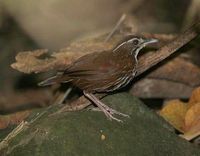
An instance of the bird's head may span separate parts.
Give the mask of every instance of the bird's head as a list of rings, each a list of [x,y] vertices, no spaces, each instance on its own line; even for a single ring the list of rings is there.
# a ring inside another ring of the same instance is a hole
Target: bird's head
[[[136,58],[140,50],[149,44],[158,42],[158,40],[156,39],[149,39],[142,37],[135,36],[131,35],[130,35],[126,37],[121,41],[119,42],[113,50],[113,52],[122,52],[126,51],[130,53],[128,54],[134,55]]]

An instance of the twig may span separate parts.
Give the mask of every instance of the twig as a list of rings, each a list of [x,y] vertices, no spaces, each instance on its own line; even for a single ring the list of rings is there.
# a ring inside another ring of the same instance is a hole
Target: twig
[[[52,105],[56,105],[63,104],[63,103],[68,96],[72,90],[72,87],[70,87],[63,93],[59,93],[59,95],[53,103]]]
[[[21,132],[25,129],[27,128],[28,124],[28,122],[24,121],[22,121],[18,126],[5,137],[0,143],[0,151],[8,146],[8,145],[10,141],[11,140]]]
[[[117,23],[110,33],[108,35],[104,41],[105,42],[107,42],[113,35],[123,22],[126,18],[126,14],[123,14],[120,19],[119,19]]]
[[[200,29],[200,21],[192,26],[187,30],[183,33],[179,35],[172,41],[155,52],[148,54],[145,55],[139,59],[139,63],[138,65],[137,72],[136,76],[137,76],[143,73],[147,70],[154,66],[165,59],[171,55],[179,49],[185,45],[193,39],[198,36],[199,32],[198,31],[196,31]]]

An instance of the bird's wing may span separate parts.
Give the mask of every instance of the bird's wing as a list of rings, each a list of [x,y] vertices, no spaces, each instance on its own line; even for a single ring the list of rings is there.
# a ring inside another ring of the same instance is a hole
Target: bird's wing
[[[86,86],[91,85],[96,85],[93,83],[107,83],[107,81],[113,78],[117,78],[116,73],[117,75],[117,71],[119,71],[118,66],[115,65],[115,61],[111,59],[113,54],[114,53],[110,52],[105,51],[103,52],[97,52],[85,55],[81,57],[74,62],[65,69],[62,73],[63,74],[58,74],[55,76],[51,77],[46,80],[45,80],[38,84],[42,86],[58,83],[62,83],[71,82],[75,84],[77,86],[83,88]]]
[[[96,53],[92,53],[84,56],[80,58],[73,63],[64,71],[64,75],[68,76],[66,77],[74,78],[78,77],[78,78],[97,79],[104,79],[111,74],[116,72],[117,70],[117,66],[116,68],[115,63],[111,58],[112,52],[110,52],[104,51],[106,52]]]

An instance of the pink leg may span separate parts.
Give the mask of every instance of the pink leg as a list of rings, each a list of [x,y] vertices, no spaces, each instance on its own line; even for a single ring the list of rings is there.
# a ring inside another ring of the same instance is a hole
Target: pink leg
[[[102,102],[96,97],[91,93],[89,93],[83,92],[85,96],[97,105],[101,111],[103,111],[106,116],[111,120],[113,120],[111,119],[115,120],[119,122],[122,122],[122,120],[116,118],[112,115],[117,114],[125,117],[129,117],[128,115],[124,114],[113,109],[109,107]]]

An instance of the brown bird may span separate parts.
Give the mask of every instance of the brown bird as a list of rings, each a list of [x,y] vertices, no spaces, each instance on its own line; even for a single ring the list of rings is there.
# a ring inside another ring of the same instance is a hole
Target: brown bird
[[[100,110],[104,112],[107,117],[111,120],[113,119],[117,121],[122,121],[112,115],[116,114],[127,117],[128,115],[119,112],[109,107],[99,100],[95,95],[95,93],[111,92],[122,88],[126,86],[134,77],[136,73],[136,69],[138,61],[137,58],[139,51],[147,45],[158,41],[155,39],[147,39],[140,37],[129,35],[118,44],[112,49],[107,51],[97,52],[91,53],[83,56],[78,59],[71,64],[67,66],[65,70],[62,73],[47,79],[38,84],[42,86],[50,85],[58,83],[67,83],[69,82],[81,89],[83,92],[84,96],[93,102],[98,106]]]

